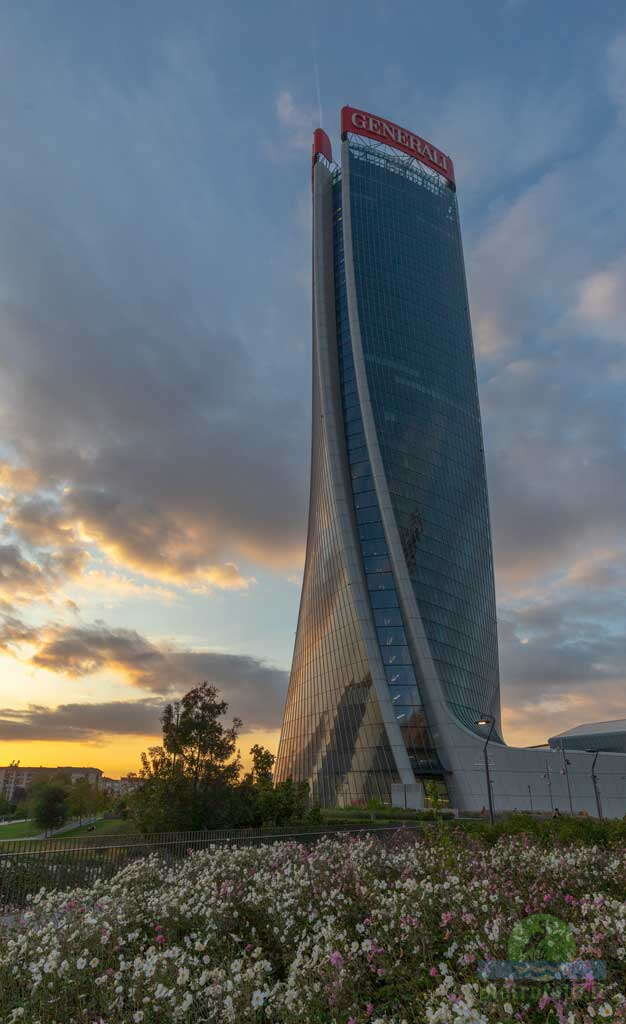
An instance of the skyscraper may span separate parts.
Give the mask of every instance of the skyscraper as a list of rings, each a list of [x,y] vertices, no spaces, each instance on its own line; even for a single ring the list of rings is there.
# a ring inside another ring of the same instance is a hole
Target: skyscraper
[[[317,129],[313,144],[313,342],[312,451],[307,551],[296,640],[277,763],[277,778],[308,779],[314,800],[326,806],[377,797],[388,800],[395,789],[421,804],[424,780],[436,780],[455,806],[482,806],[487,798],[480,757],[487,737],[493,750],[509,751],[502,740],[493,564],[481,422],[453,165],[448,156],[418,136],[382,118],[346,106],[341,113],[342,165],[334,164],[328,135]],[[518,783],[509,781],[515,799]]]

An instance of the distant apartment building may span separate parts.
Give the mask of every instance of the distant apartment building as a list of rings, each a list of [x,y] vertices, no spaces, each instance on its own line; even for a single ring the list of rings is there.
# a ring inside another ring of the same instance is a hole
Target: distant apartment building
[[[115,796],[119,795],[120,791],[120,780],[103,776],[100,782],[100,789],[106,793]]]
[[[116,779],[103,777],[99,786],[103,791],[115,796],[121,796],[132,792],[137,788],[139,781],[133,774]]]
[[[131,793],[137,789],[141,781],[136,775],[129,775],[119,779],[120,786],[120,794],[123,795]]]
[[[7,766],[0,767],[0,794],[5,800],[12,801],[21,796],[35,783],[53,775],[63,774],[73,783],[81,779],[86,779],[92,786],[99,786],[104,773],[99,769],[91,767],[60,766],[56,767],[28,767],[17,764],[12,764]]]

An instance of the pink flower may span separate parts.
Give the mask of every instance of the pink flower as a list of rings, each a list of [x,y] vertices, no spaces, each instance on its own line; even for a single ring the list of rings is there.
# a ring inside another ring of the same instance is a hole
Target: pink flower
[[[443,925],[446,925],[452,921],[454,916],[452,912],[449,911],[442,913],[441,920]]]
[[[541,996],[538,1002],[539,1009],[543,1010],[551,1001],[550,997],[545,994]]]
[[[372,1003],[368,1002],[365,1006],[365,1012],[368,1017],[372,1015],[374,1011],[374,1007]]]
[[[164,944],[166,940],[164,935],[162,934],[158,934],[155,939],[156,944]]]
[[[429,970],[429,975],[432,977],[436,977],[440,974],[439,973],[438,969],[434,966],[432,966]]]
[[[333,951],[330,955],[329,959],[331,964],[338,969],[342,967],[344,961],[342,954],[338,951]]]

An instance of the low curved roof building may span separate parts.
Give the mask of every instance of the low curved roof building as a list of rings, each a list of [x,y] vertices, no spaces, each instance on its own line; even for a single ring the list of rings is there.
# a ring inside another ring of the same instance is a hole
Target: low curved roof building
[[[549,746],[554,749],[562,749],[593,751],[602,751],[618,753],[626,753],[626,719],[583,724],[548,739]]]

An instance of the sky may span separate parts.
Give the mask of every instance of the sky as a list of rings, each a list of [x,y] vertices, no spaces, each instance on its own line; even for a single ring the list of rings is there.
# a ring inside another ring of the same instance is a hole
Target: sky
[[[422,5],[413,0],[303,3],[112,1],[101,5],[25,0],[4,10],[0,54],[0,464],[0,763],[93,765],[116,777],[139,767],[139,751],[158,741],[162,705],[204,680],[217,685],[243,723],[242,754],[256,741],[276,748],[297,617],[306,528],[310,402],[310,140],[320,123],[337,145],[339,108],[348,103],[382,115],[428,138],[455,160],[483,416],[495,555],[505,736],[512,744],[535,743],[578,723],[626,716],[626,467],[624,414],[626,381],[626,218],[622,182],[626,156],[626,15],[620,2],[497,0]]]

